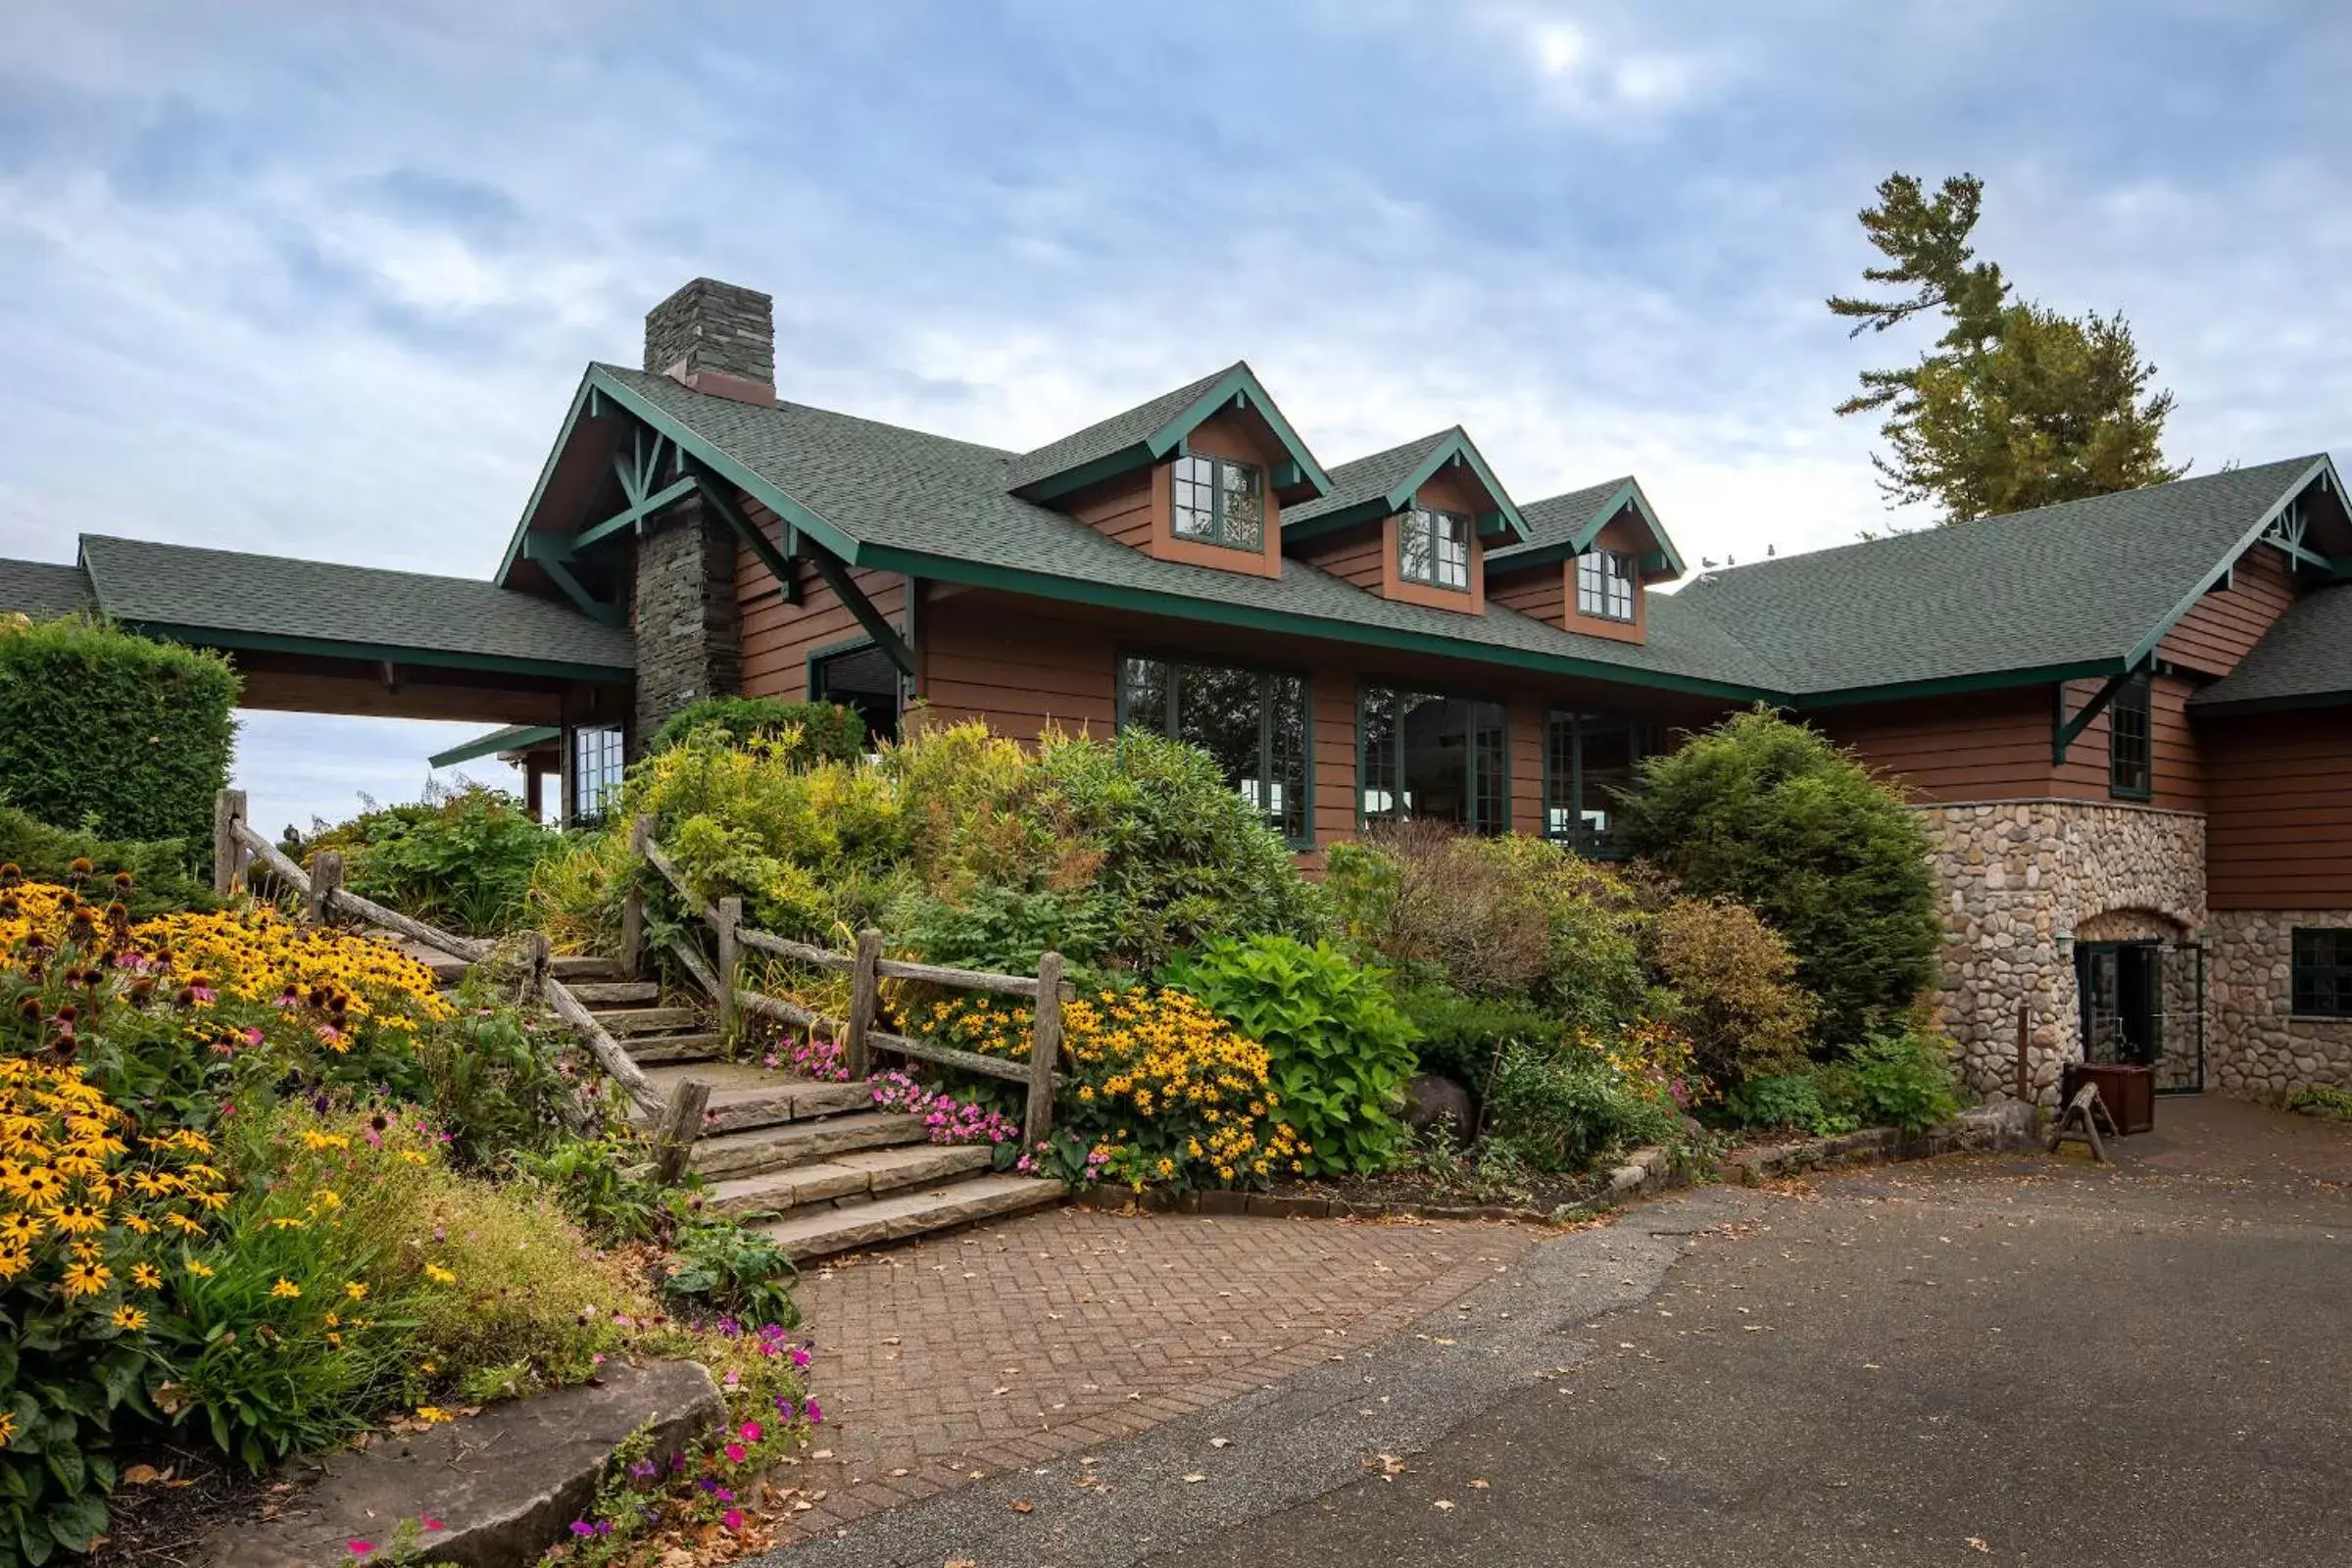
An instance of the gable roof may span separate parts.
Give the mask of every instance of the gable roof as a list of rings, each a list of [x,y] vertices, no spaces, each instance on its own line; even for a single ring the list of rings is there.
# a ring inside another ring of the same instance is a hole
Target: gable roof
[[[1740,700],[1768,697],[1778,688],[1763,665],[1693,616],[1653,616],[1643,645],[1580,634],[1493,606],[1484,616],[1385,599],[1287,557],[1279,579],[1152,558],[1055,511],[1012,494],[1005,478],[1015,454],[791,403],[757,406],[696,392],[667,377],[597,364],[589,380],[614,402],[669,434],[683,449],[851,564],[1130,611],[1700,692]]]
[[[1530,504],[1522,509],[1529,529],[1524,544],[1489,553],[1489,571],[1520,569],[1560,561],[1589,550],[1602,529],[1629,506],[1637,513],[1658,546],[1662,577],[1680,577],[1688,568],[1634,477],[1629,475]]]
[[[475,580],[84,534],[79,557],[99,611],[132,627],[206,645],[594,678],[626,678],[636,662],[629,632],[594,621],[566,606]]]
[[[1286,540],[1302,539],[1407,509],[1419,488],[1451,464],[1466,466],[1497,505],[1493,512],[1479,519],[1480,532],[1506,532],[1514,542],[1527,537],[1527,521],[1461,426],[1457,426],[1343,464],[1330,470],[1331,489],[1323,496],[1283,509],[1281,529]]]
[[[1330,480],[1244,361],[1010,460],[1005,474],[1005,487],[1042,500],[1166,459],[1197,426],[1228,407],[1247,407],[1264,419],[1298,471],[1295,477],[1276,480],[1276,489],[1306,485],[1318,494],[1328,491]]]
[[[2335,585],[2301,595],[2227,677],[2193,694],[2188,704],[2202,713],[2251,712],[2352,702],[2352,585]]]
[[[0,613],[20,612],[39,621],[93,609],[88,579],[78,566],[0,559]]]
[[[1947,689],[2118,671],[2149,656],[2168,629],[2314,478],[2333,471],[2321,455],[2278,462],[1706,573],[1676,596],[1786,677],[1801,705],[1888,698],[1906,689]]]

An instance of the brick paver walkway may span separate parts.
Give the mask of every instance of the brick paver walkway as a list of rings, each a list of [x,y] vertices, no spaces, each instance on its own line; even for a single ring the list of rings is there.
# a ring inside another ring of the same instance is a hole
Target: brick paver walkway
[[[805,1534],[826,1533],[875,1510],[929,1496],[986,1474],[1077,1453],[1220,1402],[1403,1329],[1511,1266],[1542,1235],[1531,1227],[1477,1223],[1407,1223],[1119,1215],[1070,1207],[850,1261],[806,1276],[797,1295],[818,1356],[809,1380],[827,1414],[815,1447],[829,1457],[805,1463],[789,1479],[817,1502],[793,1520]]]

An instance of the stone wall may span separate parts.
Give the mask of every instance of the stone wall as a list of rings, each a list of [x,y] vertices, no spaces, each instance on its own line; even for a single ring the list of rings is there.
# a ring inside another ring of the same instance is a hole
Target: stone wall
[[[775,381],[773,312],[770,295],[708,278],[698,278],[681,287],[647,315],[643,368],[653,373],[675,373],[689,380],[705,372],[713,372],[772,388]]]
[[[667,717],[701,697],[738,693],[741,683],[741,623],[735,576],[737,543],[726,524],[697,502],[687,500],[665,513],[662,524],[638,540],[634,583],[636,688],[632,757]]]
[[[1993,804],[1922,807],[1934,839],[1939,905],[1948,934],[1938,1010],[1941,1025],[1959,1045],[1965,1078],[1980,1095],[2014,1092],[2018,1008],[2028,1007],[2030,1078],[2034,1099],[2054,1104],[2062,1065],[2082,1057],[2075,969],[2058,952],[2059,934],[2116,940],[2144,937],[2182,940],[2204,924],[2204,818],[2198,814],[2092,802],[2040,800]]]
[[[2269,1098],[2317,1083],[2352,1089],[2352,1020],[2299,1019],[2291,1015],[2291,942],[2295,926],[2352,926],[2352,910],[2216,910],[2209,925],[2208,1010],[2214,1026],[2207,1059],[2209,1087],[2243,1098]]]

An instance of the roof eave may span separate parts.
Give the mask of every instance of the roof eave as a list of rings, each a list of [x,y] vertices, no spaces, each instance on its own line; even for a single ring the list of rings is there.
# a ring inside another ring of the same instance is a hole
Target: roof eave
[[[2272,525],[2317,477],[2325,473],[2340,496],[2344,488],[2329,457],[2323,455],[2292,480],[2213,567],[2196,584],[2127,656],[2127,662],[2134,663],[2153,656],[2164,638],[2232,567],[2238,559],[2262,539]]]
[[[1457,425],[1438,442],[1418,466],[1385,497],[1388,512],[1400,513],[1410,507],[1421,488],[1449,466],[1458,464],[1468,467],[1496,506],[1478,519],[1480,534],[1506,534],[1524,543],[1530,531],[1524,516],[1465,432]]]
[[[1800,711],[2044,684],[2097,676],[2108,676],[2135,666],[2135,662],[2119,660],[2086,660],[2067,663],[1998,670],[1797,694],[1788,705]]]
[[[427,667],[451,668],[610,683],[631,683],[637,674],[632,666],[374,644],[126,618],[119,622],[128,629],[167,640],[220,649],[272,652]]]
[[[1304,488],[1317,498],[1330,495],[1333,482],[1246,364],[1237,365],[1184,410],[1161,424],[1146,441],[1156,463],[1176,454],[1194,429],[1228,407],[1250,409],[1264,421],[1298,471],[1296,483],[1286,488]]]
[[[510,726],[483,735],[453,748],[427,756],[428,766],[435,768],[458,765],[483,757],[529,750],[561,738],[563,731],[557,726]]]

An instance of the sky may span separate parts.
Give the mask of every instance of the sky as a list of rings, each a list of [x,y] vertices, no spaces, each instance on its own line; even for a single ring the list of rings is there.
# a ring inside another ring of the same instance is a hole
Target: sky
[[[66,562],[88,531],[486,577],[513,529],[586,360],[637,361],[643,312],[690,276],[715,275],[776,296],[779,390],[788,399],[1024,450],[1245,357],[1326,466],[1461,421],[1522,503],[1633,471],[1692,564],[1817,548],[1930,518],[1886,512],[1870,465],[1874,425],[1831,413],[1862,368],[1909,362],[1932,326],[1852,341],[1822,306],[1874,260],[1854,218],[1887,172],[1976,172],[1987,185],[1978,249],[2045,305],[2126,314],[2178,402],[2166,448],[2198,471],[2329,449],[2352,402],[2352,370],[2332,334],[2352,318],[2352,165],[2340,156],[2352,7],[2249,3],[1715,3],[908,0],[632,5],[584,0],[270,5],[10,0],[0,24],[0,556]],[[419,795],[429,754],[479,727],[248,713],[235,771],[272,826]]]

